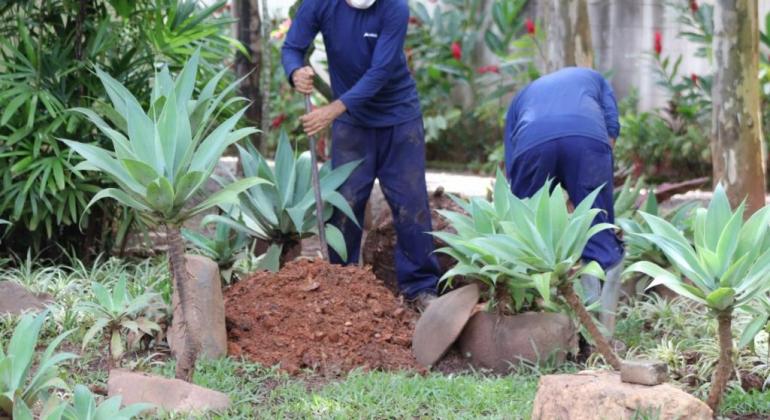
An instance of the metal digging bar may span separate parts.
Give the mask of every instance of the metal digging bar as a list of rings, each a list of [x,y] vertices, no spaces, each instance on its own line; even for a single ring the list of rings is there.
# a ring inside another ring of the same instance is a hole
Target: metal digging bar
[[[321,196],[321,190],[317,163],[316,142],[315,136],[309,136],[311,160],[311,178],[312,186],[314,191],[316,207],[316,217],[318,233],[323,258],[327,261],[329,260],[328,250],[327,246],[323,216],[323,210],[324,206]],[[306,114],[309,114],[312,110],[310,95],[305,95],[305,108]]]

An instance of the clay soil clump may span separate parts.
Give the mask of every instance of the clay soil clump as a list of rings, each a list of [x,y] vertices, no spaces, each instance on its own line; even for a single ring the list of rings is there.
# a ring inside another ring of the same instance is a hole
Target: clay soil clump
[[[226,318],[228,329],[228,351],[231,356],[243,357],[267,366],[279,365],[285,371],[295,374],[304,369],[311,369],[324,376],[337,376],[357,368],[372,370],[419,370],[411,352],[411,339],[417,315],[390,292],[367,268],[334,266],[322,261],[298,260],[287,265],[278,273],[260,272],[225,291]]]

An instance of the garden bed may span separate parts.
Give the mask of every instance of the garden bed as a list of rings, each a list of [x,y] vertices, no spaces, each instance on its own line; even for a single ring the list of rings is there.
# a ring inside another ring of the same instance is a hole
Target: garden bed
[[[242,281],[225,291],[225,301],[230,356],[242,357],[266,366],[280,365],[281,369],[293,374],[308,368],[324,376],[338,376],[358,368],[366,370],[386,370],[419,369],[411,352],[411,338],[417,315],[379,281],[369,269],[335,266],[318,260],[299,260],[289,264],[278,273],[262,272]]]

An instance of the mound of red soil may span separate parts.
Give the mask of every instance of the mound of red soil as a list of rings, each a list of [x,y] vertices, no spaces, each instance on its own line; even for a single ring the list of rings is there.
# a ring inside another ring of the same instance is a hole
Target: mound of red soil
[[[225,300],[230,356],[244,357],[267,366],[278,365],[290,373],[296,373],[308,367],[325,376],[336,376],[356,368],[378,370],[419,369],[411,352],[411,339],[417,315],[392,294],[367,268],[334,266],[322,261],[298,260],[287,265],[278,273],[257,273],[225,291]]]

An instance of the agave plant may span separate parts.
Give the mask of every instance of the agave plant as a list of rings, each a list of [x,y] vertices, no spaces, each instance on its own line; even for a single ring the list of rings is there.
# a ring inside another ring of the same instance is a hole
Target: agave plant
[[[145,293],[138,296],[132,296],[127,289],[125,274],[122,274],[111,293],[101,284],[94,282],[92,288],[95,298],[95,302],[83,302],[80,306],[81,311],[90,315],[95,319],[94,323],[85,334],[82,345],[83,349],[89,344],[96,334],[106,329],[108,338],[111,357],[111,366],[116,366],[126,351],[135,345],[142,336],[147,335],[151,336],[162,329],[157,323],[145,317],[144,312],[151,305],[152,300],[160,297],[153,293]],[[127,332],[132,332],[132,340],[126,340]]]
[[[134,404],[121,408],[122,400],[122,396],[116,396],[106,399],[97,405],[96,399],[89,389],[82,385],[76,385],[74,391],[73,404],[65,406],[62,418],[66,420],[129,420],[138,416],[143,412],[152,408],[152,404]]]
[[[92,110],[79,108],[113,144],[113,152],[93,145],[67,140],[62,140],[86,160],[79,168],[101,171],[114,180],[119,188],[107,188],[96,194],[89,205],[108,197],[135,211],[143,222],[152,226],[165,226],[169,260],[174,285],[180,297],[182,318],[182,325],[191,325],[195,317],[189,312],[197,309],[190,304],[192,298],[188,290],[190,276],[186,269],[184,257],[185,247],[179,230],[185,220],[210,208],[226,203],[237,203],[238,194],[248,188],[265,181],[257,178],[247,178],[232,183],[195,205],[189,205],[191,200],[202,188],[212,173],[221,155],[228,146],[257,131],[253,128],[236,129],[236,125],[247,108],[243,108],[216,127],[216,113],[221,107],[237,101],[230,100],[223,105],[223,100],[235,87],[235,82],[215,96],[215,91],[226,70],[221,71],[207,83],[196,99],[193,95],[200,54],[196,51],[174,81],[165,67],[158,73],[153,86],[149,109],[145,112],[131,92],[110,76],[97,68],[96,72],[112,101],[112,108],[105,106],[105,112],[115,124],[115,128],[109,125]],[[185,336],[184,350],[179,357],[176,374],[177,378],[189,380],[197,358],[198,344],[192,333]]]
[[[265,158],[250,144],[245,147],[238,146],[244,176],[265,178],[270,183],[252,186],[240,194],[240,200],[237,206],[225,204],[221,206],[227,216],[211,215],[205,217],[203,223],[219,223],[228,225],[253,237],[279,245],[286,251],[288,247],[298,244],[301,239],[317,234],[317,227],[314,196],[311,184],[311,161],[309,152],[300,153],[298,157],[292,148],[286,133],[282,131],[279,139],[274,168],[271,168]],[[326,163],[319,172],[322,199],[326,204],[323,217],[326,222],[331,216],[334,207],[359,225],[349,204],[337,190],[361,162],[356,160],[333,169]],[[325,224],[325,231],[328,244],[344,259],[348,258],[343,236],[339,229],[330,224]]]
[[[71,332],[64,333],[55,338],[40,356],[36,353],[40,331],[48,316],[49,311],[44,311],[37,315],[27,314],[20,318],[5,349],[0,346],[0,415],[11,416],[15,419],[20,418],[26,413],[39,401],[46,402],[51,396],[51,391],[57,389],[66,390],[67,386],[59,377],[59,366],[62,362],[78,357],[70,353],[54,353],[59,345],[64,341]]]
[[[437,231],[431,233],[448,245],[435,251],[453,257],[457,263],[439,279],[450,288],[455,278],[462,277],[479,281],[487,286],[487,310],[507,311],[517,313],[532,305],[537,294],[534,283],[531,279],[509,275],[506,271],[515,271],[523,275],[523,270],[505,257],[501,257],[493,249],[475,246],[472,240],[502,232],[501,222],[512,222],[508,218],[513,215],[502,206],[495,206],[484,198],[475,197],[465,200],[452,196],[453,201],[464,211],[439,210],[439,214],[448,221],[454,232],[446,231]],[[508,182],[498,176],[490,197],[494,203],[508,200],[511,193],[506,186]],[[550,296],[543,301],[546,307],[550,301]]]
[[[749,305],[766,294],[770,288],[770,207],[764,207],[744,222],[745,202],[733,212],[724,189],[719,184],[707,209],[697,209],[694,218],[694,237],[689,239],[671,223],[659,217],[643,213],[642,216],[652,232],[640,235],[655,244],[665,255],[674,270],[667,270],[654,263],[642,261],[631,266],[625,271],[644,273],[654,279],[650,287],[661,284],[685,297],[708,307],[718,322],[718,332],[720,355],[708,399],[709,406],[716,412],[726,385],[732,373],[732,327],[733,313],[737,307]]]
[[[641,261],[650,261],[662,265],[667,264],[664,255],[653,243],[639,234],[651,232],[649,227],[636,211],[631,218],[616,218],[616,223],[620,228],[624,235],[626,255],[625,260],[630,263]],[[686,234],[684,236],[692,236],[690,216],[696,208],[700,207],[700,203],[696,201],[685,203],[666,213],[661,213],[653,194],[649,196],[641,210],[645,213],[664,218]]]
[[[455,227],[460,227],[465,235],[465,229],[472,229],[479,233],[477,237],[458,242],[451,235],[439,234],[442,239],[452,241],[448,243],[458,251],[453,254],[468,256],[452,274],[480,271],[491,278],[507,277],[514,288],[530,288],[537,291],[546,306],[551,305],[551,298],[558,290],[592,337],[603,356],[614,368],[619,369],[620,362],[601,333],[573,288],[573,283],[585,274],[604,279],[604,272],[596,262],[581,265],[581,256],[589,239],[602,230],[614,228],[614,225],[603,223],[591,225],[600,210],[591,208],[600,189],[595,190],[570,213],[563,188],[548,181],[532,198],[520,199],[508,191],[508,185],[502,172],[498,171],[493,205],[476,202],[477,208],[466,208],[468,212],[478,216],[480,210],[488,214],[496,214],[499,220],[495,225],[489,218],[475,217],[471,226],[468,220],[455,215]]]
[[[637,178],[635,183],[632,184],[632,177],[627,177],[622,186],[613,192],[614,210],[615,218],[629,218],[633,216],[638,208],[637,204],[640,199],[642,191],[646,186],[644,177]],[[649,194],[649,196],[654,196],[653,194]]]
[[[182,229],[182,236],[204,255],[215,261],[219,267],[222,276],[226,283],[230,282],[233,266],[242,255],[249,245],[250,240],[247,235],[242,232],[235,231],[231,226],[223,224],[218,224],[212,237],[187,229]]]
[[[138,416],[143,412],[154,407],[150,404],[134,404],[121,408],[122,396],[116,396],[109,398],[98,404],[95,397],[88,388],[82,385],[75,385],[73,403],[69,404],[54,397],[48,399],[37,418],[28,407],[19,407],[13,414],[13,420],[32,420],[36,418],[40,420],[129,420]]]

